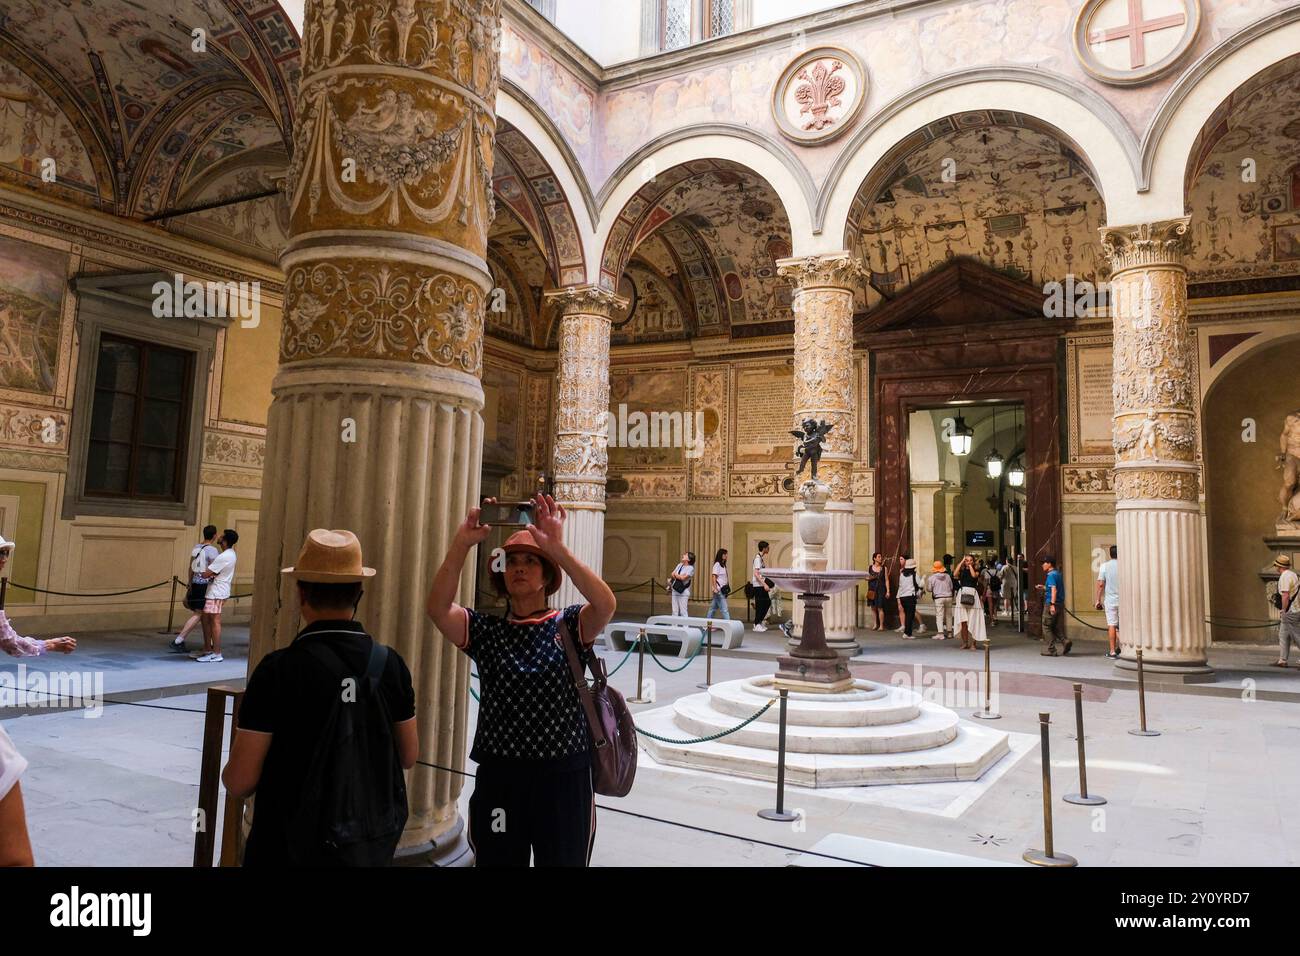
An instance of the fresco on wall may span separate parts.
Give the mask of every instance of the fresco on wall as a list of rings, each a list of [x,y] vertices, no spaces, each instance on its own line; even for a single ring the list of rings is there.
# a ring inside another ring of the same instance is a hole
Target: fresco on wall
[[[634,260],[625,272],[619,292],[631,302],[631,314],[611,330],[611,344],[680,340],[686,338],[691,331],[688,310],[677,289],[656,270],[645,263]]]
[[[593,128],[595,124],[596,95],[530,37],[518,32],[508,19],[502,19],[501,75],[523,88],[554,122],[590,176],[593,156]]]
[[[682,447],[662,447],[670,442],[671,435],[664,434],[668,429],[656,429],[658,447],[627,447],[621,443],[625,434],[629,443],[636,441],[633,435],[638,421],[629,417],[638,412],[650,417],[655,413],[670,415],[677,413],[679,422],[686,412],[687,390],[687,372],[685,368],[641,368],[611,368],[609,376],[610,388],[609,409],[619,423],[626,421],[627,430],[617,427],[618,435],[611,434],[608,449],[609,469],[611,473],[644,468],[684,468],[686,450]],[[647,421],[646,442],[652,437]],[[672,435],[683,435],[679,425]],[[684,488],[684,472],[681,477]]]
[[[283,194],[218,207],[189,214],[168,221],[167,228],[222,248],[268,262],[275,262],[287,239],[288,225],[288,207]],[[235,167],[212,179],[197,194],[185,197],[185,206],[195,205],[257,193],[273,187],[280,174],[278,169],[250,167]]]
[[[97,195],[94,173],[84,145],[57,105],[37,84],[12,65],[0,59],[0,164],[16,171],[33,187],[41,188],[41,162],[46,156],[55,160],[55,170],[60,182],[93,198]]]
[[[63,252],[0,236],[0,387],[47,393],[53,392],[55,386],[60,326],[61,303],[67,275],[67,256]]]

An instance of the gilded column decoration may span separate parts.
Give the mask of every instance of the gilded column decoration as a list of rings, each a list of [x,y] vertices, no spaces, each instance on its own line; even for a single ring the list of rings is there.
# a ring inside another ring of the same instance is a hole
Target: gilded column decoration
[[[1116,458],[1112,476],[1116,505],[1116,532],[1121,564],[1121,608],[1128,637],[1121,668],[1133,667],[1132,641],[1141,641],[1145,664],[1193,679],[1207,679],[1204,582],[1205,567],[1199,502],[1200,470],[1196,458],[1198,400],[1194,380],[1196,357],[1189,328],[1184,257],[1188,250],[1188,218],[1101,230],[1102,245],[1111,262],[1111,309],[1113,325],[1113,441]]]
[[[795,322],[792,430],[807,417],[826,421],[834,426],[823,445],[818,477],[832,490],[825,512],[831,516],[831,529],[825,545],[829,568],[851,569],[853,558],[853,470],[857,427],[853,329],[853,291],[863,275],[861,266],[849,252],[778,260],[778,272],[795,286],[792,307]],[[852,592],[842,592],[827,600],[824,616],[828,645],[849,656],[856,653]],[[800,546],[795,522],[796,548]]]
[[[483,441],[482,351],[484,298],[492,284],[485,260],[488,227],[493,214],[491,182],[499,65],[500,0],[319,0],[306,5],[294,151],[288,173],[290,235],[280,262],[287,279],[280,356],[268,421],[249,666],[270,650],[288,645],[298,629],[296,597],[278,576],[313,527],[353,529],[377,571],[357,614],[374,637],[403,654],[415,681],[422,762],[462,768],[466,750],[468,661],[444,642],[423,612],[420,599],[456,525],[478,497]],[[450,861],[468,852],[457,807],[463,777],[419,766],[409,774],[410,817],[402,848]],[[458,600],[473,606],[473,563],[468,561]]]
[[[593,286],[567,288],[546,294],[547,301],[560,311],[559,348],[553,454],[554,497],[569,511],[565,527],[566,543],[577,557],[599,573],[603,563],[603,523],[608,454],[607,416],[609,401],[609,353],[611,319],[628,306],[626,300]],[[557,608],[582,601],[581,597],[568,578],[555,597]]]

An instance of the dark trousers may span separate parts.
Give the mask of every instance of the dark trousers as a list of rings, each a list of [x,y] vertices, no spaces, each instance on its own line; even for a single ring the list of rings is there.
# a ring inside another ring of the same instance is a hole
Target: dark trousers
[[[771,600],[770,593],[764,588],[758,587],[754,595],[754,604],[755,624],[762,623],[770,610],[771,604]]]
[[[595,808],[590,769],[551,771],[480,765],[469,804],[469,838],[478,866],[529,866],[530,854],[536,866],[587,867],[594,838]]]
[[[904,633],[908,636],[912,636],[915,620],[915,615],[918,597],[914,596],[904,596],[899,599],[902,606],[904,618]]]
[[[1045,604],[1042,615],[1042,639],[1047,645],[1048,649],[1054,649],[1057,643],[1065,644],[1066,640],[1064,616],[1064,611],[1058,607],[1057,614],[1051,614],[1049,606]]]

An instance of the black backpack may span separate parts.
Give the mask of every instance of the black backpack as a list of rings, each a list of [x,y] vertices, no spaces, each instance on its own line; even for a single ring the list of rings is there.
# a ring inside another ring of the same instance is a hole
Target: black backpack
[[[290,819],[287,837],[289,862],[296,866],[335,867],[390,865],[408,817],[407,793],[390,716],[379,687],[390,649],[373,639],[367,669],[362,676],[352,674],[338,654],[325,643],[309,638],[302,646],[338,680],[332,708],[324,723],[304,783],[300,803]],[[356,682],[355,700],[344,702],[343,681],[351,676]]]

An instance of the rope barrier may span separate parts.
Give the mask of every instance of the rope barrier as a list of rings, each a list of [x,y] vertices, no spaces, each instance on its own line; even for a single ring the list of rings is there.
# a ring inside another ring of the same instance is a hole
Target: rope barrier
[[[1262,629],[1266,628],[1275,629],[1278,625],[1278,621],[1262,622],[1248,621],[1240,624],[1228,623],[1221,620],[1217,621],[1211,618],[1205,618],[1204,623],[1214,626],[1235,629]],[[1066,607],[1066,613],[1081,624],[1093,630],[1104,631],[1108,628],[1095,625],[1081,619],[1071,610]]]
[[[658,658],[650,641],[646,640],[645,644],[656,664],[666,671],[672,673],[680,672],[686,668],[699,654],[704,647],[708,638],[705,637],[680,667],[670,667],[662,663]],[[641,639],[639,635],[636,641],[631,642],[633,646]]]
[[[654,734],[639,727],[635,728],[637,733],[655,740],[665,743],[680,745],[686,745],[713,741],[737,732],[756,720],[777,702],[771,699],[759,710],[735,727],[707,736],[688,739],[679,739],[667,738]]]
[[[170,585],[173,581],[169,580],[146,586],[129,590],[111,592],[95,593],[64,592],[60,591],[43,589],[24,585],[11,581],[9,587],[33,592],[58,596],[87,597],[98,597],[117,596],[136,593]]]

